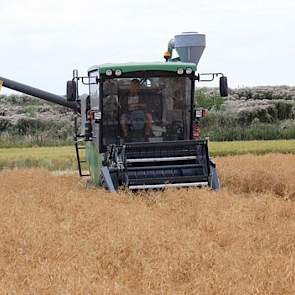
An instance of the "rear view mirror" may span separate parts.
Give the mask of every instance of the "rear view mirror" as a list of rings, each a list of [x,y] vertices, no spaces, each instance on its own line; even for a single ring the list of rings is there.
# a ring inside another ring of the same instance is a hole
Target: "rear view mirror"
[[[75,81],[71,80],[69,81],[67,81],[67,101],[75,101],[77,98],[77,85]]]
[[[220,77],[219,85],[220,95],[222,97],[227,97],[228,95],[228,90],[227,77],[225,76],[221,76],[223,77]]]

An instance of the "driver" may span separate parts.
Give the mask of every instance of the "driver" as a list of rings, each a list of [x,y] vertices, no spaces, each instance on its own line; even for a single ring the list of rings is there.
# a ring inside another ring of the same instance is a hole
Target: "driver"
[[[152,127],[152,114],[148,112],[147,111],[147,105],[143,102],[140,101],[139,91],[140,87],[140,81],[137,79],[133,79],[130,84],[129,93],[127,97],[127,108],[126,112],[121,115],[120,122],[123,133],[123,135],[126,139],[128,136],[128,122],[130,118],[130,114],[131,112],[140,110],[145,112],[145,132],[144,134],[146,138],[150,136],[151,135]]]

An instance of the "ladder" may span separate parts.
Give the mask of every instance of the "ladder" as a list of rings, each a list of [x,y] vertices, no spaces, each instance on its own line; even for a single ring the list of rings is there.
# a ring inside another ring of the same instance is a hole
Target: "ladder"
[[[76,156],[78,165],[78,169],[80,177],[86,177],[91,176],[89,172],[88,173],[84,171],[84,173],[82,168],[83,166],[83,164],[87,163],[86,159],[85,158],[85,152],[84,155],[84,159],[81,158],[80,151],[83,150],[85,151],[86,149],[85,140],[85,136],[81,134],[79,134],[78,129],[79,131],[78,124],[78,116],[75,116],[74,121],[74,137]],[[88,171],[90,171],[89,168],[88,166]]]
[[[86,159],[85,158],[85,153],[84,155],[84,159],[81,159],[80,151],[86,149],[85,142],[85,136],[78,133],[78,116],[75,116],[74,121],[74,137],[76,156],[78,165],[78,169],[80,177],[86,177],[90,176],[90,173],[83,173],[82,166],[83,168],[83,164],[87,163]]]
[[[76,138],[75,142],[76,158],[77,156],[78,169],[80,177],[87,177],[91,175],[88,173],[83,172],[82,168],[83,166],[83,164],[87,163],[86,159],[81,159],[80,151],[86,149],[85,142],[86,141]]]

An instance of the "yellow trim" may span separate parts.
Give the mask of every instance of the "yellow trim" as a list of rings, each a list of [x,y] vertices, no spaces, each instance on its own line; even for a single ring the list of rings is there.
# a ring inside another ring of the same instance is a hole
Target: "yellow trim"
[[[1,80],[0,81],[0,93],[2,88],[4,82]]]

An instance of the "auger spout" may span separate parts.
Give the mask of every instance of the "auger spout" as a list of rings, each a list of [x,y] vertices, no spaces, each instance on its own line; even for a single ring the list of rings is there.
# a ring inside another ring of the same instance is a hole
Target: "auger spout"
[[[2,86],[7,88],[21,92],[47,101],[67,107],[75,111],[79,110],[78,109],[78,106],[76,102],[70,102],[61,96],[42,90],[11,80],[0,76],[0,81],[3,81]]]

